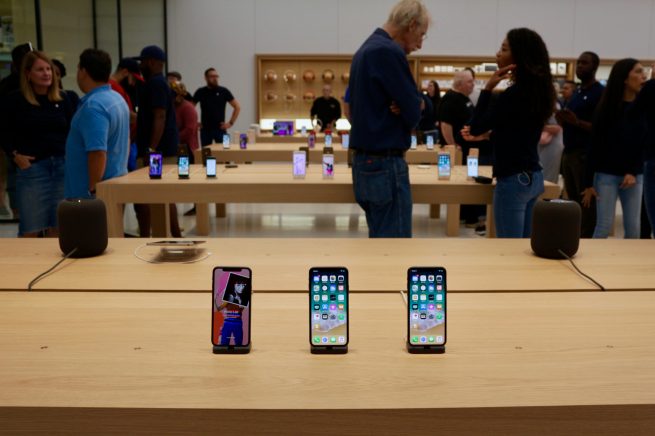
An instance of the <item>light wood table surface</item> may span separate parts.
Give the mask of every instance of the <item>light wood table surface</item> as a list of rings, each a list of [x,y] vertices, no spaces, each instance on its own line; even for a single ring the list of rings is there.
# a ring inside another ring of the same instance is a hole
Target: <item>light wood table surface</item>
[[[240,149],[238,145],[231,145],[229,149],[224,149],[222,144],[213,144],[208,146],[211,151],[212,156],[216,157],[218,162],[234,162],[238,163],[253,162],[286,162],[291,163],[293,151],[297,151],[304,144],[292,143],[259,143],[250,145],[245,149]],[[438,149],[429,150],[423,145],[419,145],[416,150],[408,150],[404,159],[410,164],[437,164]],[[332,148],[336,163],[348,163],[348,150],[343,148],[340,144],[334,144]],[[309,150],[309,162],[315,164],[322,164],[323,144],[317,144],[315,148]],[[203,150],[199,149],[194,151],[195,162],[201,162]]]
[[[340,356],[318,356],[309,354],[306,295],[258,294],[253,295],[253,352],[248,355],[212,355],[210,346],[210,294],[4,293],[0,295],[0,417],[4,432],[74,430],[133,433],[141,430],[158,434],[177,431],[250,434],[255,431],[270,434],[438,434],[437,430],[481,434],[561,434],[647,434],[655,425],[655,316],[655,293],[452,294],[449,298],[447,354],[441,355],[409,355],[404,348],[406,310],[399,294],[357,294],[351,296],[350,353]]]
[[[115,237],[123,237],[123,204],[130,203],[165,204],[170,203],[197,203],[197,234],[205,235],[209,234],[209,217],[208,204],[213,203],[354,203],[351,170],[344,165],[335,165],[335,175],[333,179],[323,179],[319,165],[310,165],[305,179],[293,179],[291,172],[291,164],[261,164],[257,165],[241,165],[236,168],[218,167],[217,178],[207,178],[201,165],[191,165],[190,178],[179,180],[176,166],[164,165],[162,179],[150,180],[146,167],[123,176],[102,182],[97,185],[97,197],[103,200],[107,207],[109,235]],[[487,223],[488,235],[493,236],[493,213],[491,213],[494,185],[479,184],[467,179],[465,166],[454,166],[451,180],[438,180],[436,165],[425,168],[410,165],[410,178],[413,200],[415,204],[447,204],[447,236],[457,236],[459,232],[459,204],[488,204]],[[165,236],[169,226],[167,208],[161,206],[159,223],[152,233],[158,236]],[[560,186],[545,181],[545,198],[555,198],[559,196]],[[480,175],[491,175],[491,167],[481,166]]]
[[[213,254],[207,259],[195,264],[149,264],[134,257],[135,249],[154,239],[118,238],[109,240],[109,250],[102,256],[85,259],[68,259],[50,275],[35,285],[34,290],[55,291],[72,290],[182,292],[201,292],[211,289],[211,272],[215,266],[247,266],[253,269],[253,286],[256,291],[283,291],[306,292],[308,285],[308,268],[318,266],[346,266],[350,273],[350,290],[356,292],[397,292],[406,288],[406,270],[412,266],[444,266],[448,272],[448,283],[450,292],[500,292],[597,291],[597,287],[579,275],[567,261],[543,259],[532,254],[529,240],[523,239],[309,239],[205,239],[207,250]],[[648,240],[583,240],[575,261],[581,269],[612,291],[639,290],[655,290],[655,244]],[[56,239],[2,239],[0,246],[0,290],[24,290],[32,279],[55,264],[62,256]]]

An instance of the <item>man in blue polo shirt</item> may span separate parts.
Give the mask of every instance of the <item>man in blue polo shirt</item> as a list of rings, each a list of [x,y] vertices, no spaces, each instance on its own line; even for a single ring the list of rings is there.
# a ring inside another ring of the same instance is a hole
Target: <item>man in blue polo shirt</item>
[[[365,212],[369,231],[369,237],[412,237],[412,201],[408,170],[403,154],[410,146],[411,132],[418,124],[424,104],[420,96],[406,56],[420,47],[427,34],[430,18],[425,5],[418,0],[402,0],[394,6],[387,22],[367,39],[353,57],[350,73],[350,108],[352,121],[351,146],[355,151],[352,168],[353,188],[357,202]]]
[[[77,76],[78,87],[86,94],[80,101],[77,111],[73,118],[66,144],[65,198],[94,198],[96,186],[98,182],[126,174],[129,145],[130,114],[127,104],[119,94],[112,90],[108,83],[111,72],[111,58],[105,51],[93,49],[87,49],[80,55]]]

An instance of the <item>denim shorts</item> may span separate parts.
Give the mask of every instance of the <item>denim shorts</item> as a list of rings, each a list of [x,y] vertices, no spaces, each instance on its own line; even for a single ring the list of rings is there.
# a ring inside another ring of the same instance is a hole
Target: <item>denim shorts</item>
[[[59,157],[50,157],[35,162],[26,170],[17,169],[16,186],[20,217],[19,230],[19,235],[37,232],[50,228],[57,228],[57,206],[64,197],[64,175],[65,161],[63,156]]]

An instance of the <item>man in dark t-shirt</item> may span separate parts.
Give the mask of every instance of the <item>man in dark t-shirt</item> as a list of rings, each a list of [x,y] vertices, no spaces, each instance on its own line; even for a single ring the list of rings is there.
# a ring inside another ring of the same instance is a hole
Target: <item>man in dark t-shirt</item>
[[[141,61],[140,68],[146,81],[139,97],[139,108],[137,116],[137,143],[138,153],[143,166],[149,166],[148,156],[150,152],[160,152],[164,157],[164,164],[175,164],[178,146],[178,132],[176,121],[173,92],[163,74],[166,55],[162,49],[156,46],[147,46],[142,51],[138,59]],[[150,214],[149,205],[135,205],[141,237],[150,237]],[[181,237],[177,216],[177,210],[175,204],[170,204],[170,218],[171,236],[176,237]]]
[[[224,134],[226,134],[228,129],[232,127],[237,120],[240,112],[240,105],[231,92],[226,88],[219,85],[219,73],[213,68],[208,68],[205,72],[205,78],[207,86],[199,88],[194,94],[193,98],[196,103],[200,103],[201,113],[201,144],[203,147],[212,143],[222,143]],[[225,123],[226,106],[229,102],[233,109],[232,115],[229,121]]]
[[[315,99],[310,112],[310,118],[314,119],[315,117],[320,121],[321,131],[333,129],[336,122],[341,116],[341,107],[338,100],[331,96],[332,90],[331,85],[323,85],[323,96]]]
[[[576,74],[581,83],[564,109],[556,112],[556,119],[563,128],[564,151],[562,157],[561,168],[566,192],[569,199],[578,202],[582,208],[581,237],[590,239],[593,235],[596,219],[596,206],[592,203],[589,208],[582,205],[582,192],[585,188],[584,179],[587,156],[587,150],[591,147],[592,136],[591,132],[594,113],[605,88],[596,79],[596,74],[599,64],[599,56],[592,52],[584,52],[579,57],[576,63]]]

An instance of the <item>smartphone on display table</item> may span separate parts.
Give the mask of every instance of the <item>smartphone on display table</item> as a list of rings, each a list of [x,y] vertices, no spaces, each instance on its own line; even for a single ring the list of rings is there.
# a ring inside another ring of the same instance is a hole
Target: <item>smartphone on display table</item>
[[[417,147],[417,136],[415,135],[411,135],[411,139],[410,148],[412,149],[416,149]]]
[[[189,160],[189,156],[185,155],[180,155],[182,156],[178,156],[178,177],[181,179],[187,179],[189,178],[190,164]]]
[[[449,180],[451,175],[451,167],[450,156],[451,156],[449,152],[438,152],[438,178],[441,180]]]
[[[229,134],[224,134],[222,140],[223,148],[225,149],[229,149],[230,147],[231,139]]]
[[[343,267],[314,267],[309,270],[309,340],[312,353],[346,353],[349,340],[349,291],[348,270]]]
[[[306,174],[306,158],[307,154],[303,151],[293,151],[293,168],[292,173],[294,178],[305,178]]]
[[[407,344],[413,347],[422,347],[426,348],[445,345],[447,340],[446,327],[447,299],[446,270],[442,267],[410,267],[407,274],[407,294],[408,298],[407,311]]]
[[[349,147],[349,134],[347,133],[342,133],[341,136],[342,145],[343,149],[348,149]]]
[[[213,269],[212,288],[212,320],[211,339],[214,346],[214,352],[225,352],[248,353],[251,346],[251,307],[252,285],[252,271],[246,267],[217,267]]]
[[[467,158],[467,174],[468,178],[472,179],[479,176],[478,165],[478,157],[476,156],[470,156],[468,157]]]
[[[161,179],[162,175],[163,159],[163,155],[160,153],[156,153],[154,152],[149,154],[149,175],[151,179]]]
[[[323,154],[322,168],[323,178],[330,179],[334,178],[334,154],[328,154]]]
[[[209,178],[215,178],[217,174],[217,167],[216,158],[211,156],[208,156],[206,160],[206,176]]]

